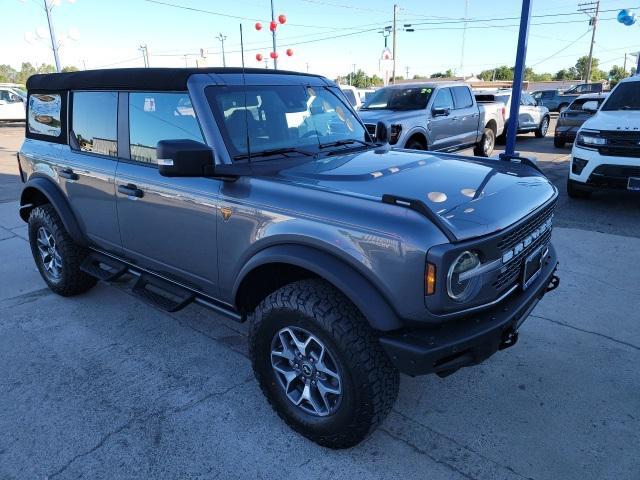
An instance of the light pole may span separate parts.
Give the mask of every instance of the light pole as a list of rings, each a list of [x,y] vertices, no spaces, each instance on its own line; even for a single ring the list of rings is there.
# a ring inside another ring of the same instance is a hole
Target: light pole
[[[61,72],[61,66],[60,62],[58,49],[59,47],[56,39],[55,30],[52,19],[52,9],[54,5],[53,1],[43,0],[44,6],[45,12],[46,10],[47,19],[54,57],[56,69],[57,72]]]
[[[221,43],[222,55],[223,67],[226,67],[226,62],[224,45],[224,41],[225,41],[227,37],[225,35],[224,37],[222,33],[218,33],[220,34],[216,37]]]
[[[272,38],[273,52],[277,52],[276,41],[276,30],[277,29],[273,28],[271,29],[272,33]],[[271,7],[271,20],[273,24],[275,21],[275,17],[273,0],[270,1]],[[277,56],[273,58],[274,69],[277,69]]]
[[[140,44],[139,50],[142,52],[144,65],[145,68],[149,68],[148,48],[146,44],[142,44],[141,46]]]
[[[593,49],[595,41],[596,28],[598,20],[600,1],[598,0],[597,1],[588,3],[583,3],[578,6],[580,6],[579,11],[584,13],[588,15],[590,19],[589,23],[592,28],[592,36],[591,40],[589,53],[587,66],[585,74],[585,82],[589,82],[591,78],[592,63],[593,55]]]

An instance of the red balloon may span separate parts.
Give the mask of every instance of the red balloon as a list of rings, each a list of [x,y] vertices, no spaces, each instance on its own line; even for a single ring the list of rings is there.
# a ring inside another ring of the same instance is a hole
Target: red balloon
[[[293,54],[293,50],[290,48],[286,50],[287,57],[288,56],[292,56]]]
[[[272,52],[274,51],[270,52],[270,56],[272,59],[276,59],[278,56],[277,52]]]
[[[258,21],[255,25],[255,29],[258,30],[258,31],[262,29],[262,24],[259,22]]]
[[[269,27],[271,31],[275,31],[277,27],[278,24],[274,21],[271,21]]]
[[[280,24],[285,24],[287,19],[286,20],[286,16],[283,14],[282,14],[278,16],[278,20]]]
[[[259,62],[263,60],[263,55],[259,53],[255,55],[255,57],[258,62]]]

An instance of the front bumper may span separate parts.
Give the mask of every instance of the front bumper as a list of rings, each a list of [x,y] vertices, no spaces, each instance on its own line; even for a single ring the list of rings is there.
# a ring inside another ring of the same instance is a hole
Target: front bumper
[[[557,256],[553,246],[549,244],[549,251],[544,261],[540,276],[528,289],[514,294],[492,309],[480,312],[459,320],[452,320],[437,327],[384,334],[380,338],[381,344],[396,367],[402,372],[413,376],[434,373],[445,376],[463,367],[478,364],[498,351],[513,345],[517,340],[517,330],[540,300],[547,292],[557,287],[559,280],[554,274],[557,267]]]
[[[575,141],[577,132],[580,127],[576,127],[558,126],[553,134],[557,138],[561,138],[567,143],[572,143]]]

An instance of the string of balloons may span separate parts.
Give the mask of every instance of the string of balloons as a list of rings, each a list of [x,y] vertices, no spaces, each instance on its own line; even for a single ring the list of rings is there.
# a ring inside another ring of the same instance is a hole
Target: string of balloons
[[[281,13],[278,17],[278,21],[271,21],[269,24],[269,29],[271,32],[275,32],[279,24],[284,25],[287,20],[286,16]],[[258,53],[254,56],[258,62],[261,62],[264,58],[262,53]],[[274,59],[274,60],[278,58],[278,52],[274,51],[269,53],[270,58]],[[261,31],[263,27],[262,23],[258,22],[255,25],[256,31]],[[293,54],[293,49],[289,48],[285,52],[287,56],[291,57]]]

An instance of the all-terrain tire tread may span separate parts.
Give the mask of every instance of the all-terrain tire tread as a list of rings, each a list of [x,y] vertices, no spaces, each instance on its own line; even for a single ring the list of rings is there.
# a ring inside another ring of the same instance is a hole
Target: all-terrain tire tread
[[[276,412],[290,427],[321,445],[333,448],[347,448],[357,444],[367,437],[388,415],[397,398],[399,387],[399,374],[383,350],[373,331],[357,308],[342,294],[329,284],[321,280],[300,280],[287,285],[267,296],[249,317],[249,346],[254,372],[265,395]],[[327,436],[314,436],[293,423],[273,405],[256,364],[257,360],[252,339],[256,337],[262,319],[274,309],[298,309],[303,311],[329,333],[347,358],[348,368],[357,368],[358,374],[353,377],[363,379],[357,387],[368,391],[364,396],[371,399],[371,404],[360,405],[350,424],[344,428],[340,434]]]

